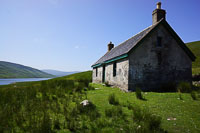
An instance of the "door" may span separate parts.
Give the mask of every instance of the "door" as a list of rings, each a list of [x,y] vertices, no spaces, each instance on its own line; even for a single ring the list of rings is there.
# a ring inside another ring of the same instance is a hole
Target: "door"
[[[105,82],[105,66],[104,64],[103,68],[102,81],[103,82]]]

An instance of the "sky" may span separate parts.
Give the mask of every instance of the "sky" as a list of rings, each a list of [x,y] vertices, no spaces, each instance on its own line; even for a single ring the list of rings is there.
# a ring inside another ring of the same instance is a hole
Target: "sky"
[[[21,64],[39,69],[51,69],[65,71],[82,71],[91,70],[91,65],[107,52],[107,45],[111,40],[116,46],[123,42],[144,29],[152,25],[152,12],[156,7],[156,3],[160,1],[158,0],[0,0],[0,61],[6,61]],[[162,9],[166,9],[166,19],[171,26],[185,43],[188,42],[200,40],[200,0],[160,0],[162,2]]]

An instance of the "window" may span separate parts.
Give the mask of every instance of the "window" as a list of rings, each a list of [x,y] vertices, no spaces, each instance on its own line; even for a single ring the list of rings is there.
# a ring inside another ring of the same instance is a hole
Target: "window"
[[[162,44],[162,37],[157,37],[157,47],[161,47],[162,46],[161,42]]]
[[[117,65],[115,61],[113,64],[113,77],[117,76],[116,75],[116,69]]]
[[[158,59],[158,64],[160,67],[162,60],[162,56],[161,52],[159,52],[157,53]]]
[[[96,68],[96,78],[98,75],[98,68]]]
[[[103,84],[105,81],[105,76],[106,72],[105,74],[106,69],[105,65],[103,65],[103,69],[102,80]]]

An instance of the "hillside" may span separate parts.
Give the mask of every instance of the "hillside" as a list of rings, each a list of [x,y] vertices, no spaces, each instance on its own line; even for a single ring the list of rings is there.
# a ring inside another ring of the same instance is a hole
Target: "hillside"
[[[194,74],[200,74],[200,41],[197,41],[193,42],[186,43],[186,44],[189,48],[194,54],[196,57],[196,58],[195,62],[192,63],[193,73]]]
[[[58,77],[64,76],[76,73],[78,73],[78,71],[74,71],[68,72],[61,71],[48,69],[43,69],[45,70],[40,70],[42,71],[52,75],[56,75],[54,76]]]
[[[40,71],[40,70],[25,66],[18,64],[2,61],[0,61],[0,78],[47,78],[54,77],[53,75],[45,73],[45,72]]]
[[[63,77],[60,77],[44,81],[18,83],[10,85],[0,86],[0,132],[78,132],[142,132],[140,133],[147,132],[164,133],[164,131],[181,133],[188,132],[200,132],[200,98],[193,100],[189,93],[162,93],[148,92],[142,93],[145,100],[136,99],[136,92],[128,93],[122,92],[119,88],[109,87],[99,84],[88,83],[91,81],[92,71],[87,71]],[[85,99],[89,99],[89,105],[84,107],[79,103]]]

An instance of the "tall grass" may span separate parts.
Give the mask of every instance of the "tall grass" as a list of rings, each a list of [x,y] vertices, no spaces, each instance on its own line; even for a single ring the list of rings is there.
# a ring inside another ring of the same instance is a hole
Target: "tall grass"
[[[142,90],[141,89],[137,87],[135,92],[136,96],[136,98],[142,100],[147,100],[143,97],[142,93]]]
[[[104,110],[105,114],[101,114],[94,103],[90,100],[88,105],[84,106],[80,104],[82,100],[86,99],[87,90],[94,89],[89,83],[90,79],[82,79],[79,73],[78,79],[75,78],[75,75],[70,77],[58,78],[51,80],[39,82],[30,85],[29,83],[23,84],[22,86],[16,87],[9,86],[0,88],[0,132],[35,132],[39,133],[48,132],[117,132],[121,131],[128,132],[153,131],[160,131],[160,119],[150,113],[144,112],[142,108],[138,112],[136,107],[129,105],[131,106],[124,107],[119,104],[119,99],[113,94],[109,95],[108,101],[112,106],[110,109],[109,107]],[[127,116],[126,111],[129,109],[133,111],[132,119]],[[139,129],[137,127],[141,125],[144,125]]]
[[[114,92],[113,94],[110,94],[108,98],[109,103],[115,105],[119,105],[119,99],[115,96]]]
[[[193,91],[190,93],[193,100],[197,100],[197,96],[198,98],[197,93],[196,91],[195,91]]]
[[[90,103],[90,106],[84,108],[80,106],[80,102],[85,99],[84,88],[89,88],[90,79],[76,79],[71,77],[69,78],[58,78],[51,80],[38,82],[35,84],[24,83],[23,86],[15,87],[9,86],[0,88],[0,132],[54,132],[57,130],[67,129],[70,131],[75,131],[82,130],[83,126],[79,123],[83,123],[83,120],[87,119],[89,124],[100,116],[94,104]],[[83,118],[79,119],[81,117],[85,117]]]
[[[179,92],[186,93],[191,92],[192,88],[191,89],[191,84],[187,82],[180,82],[177,87],[177,90],[181,91]]]
[[[133,121],[135,121],[139,126],[140,124],[140,128],[138,128],[136,129],[140,132],[153,132],[157,131],[162,132],[161,125],[161,117],[158,116],[149,112],[150,111],[146,109],[142,109],[138,106],[136,106],[132,109],[133,111]]]

